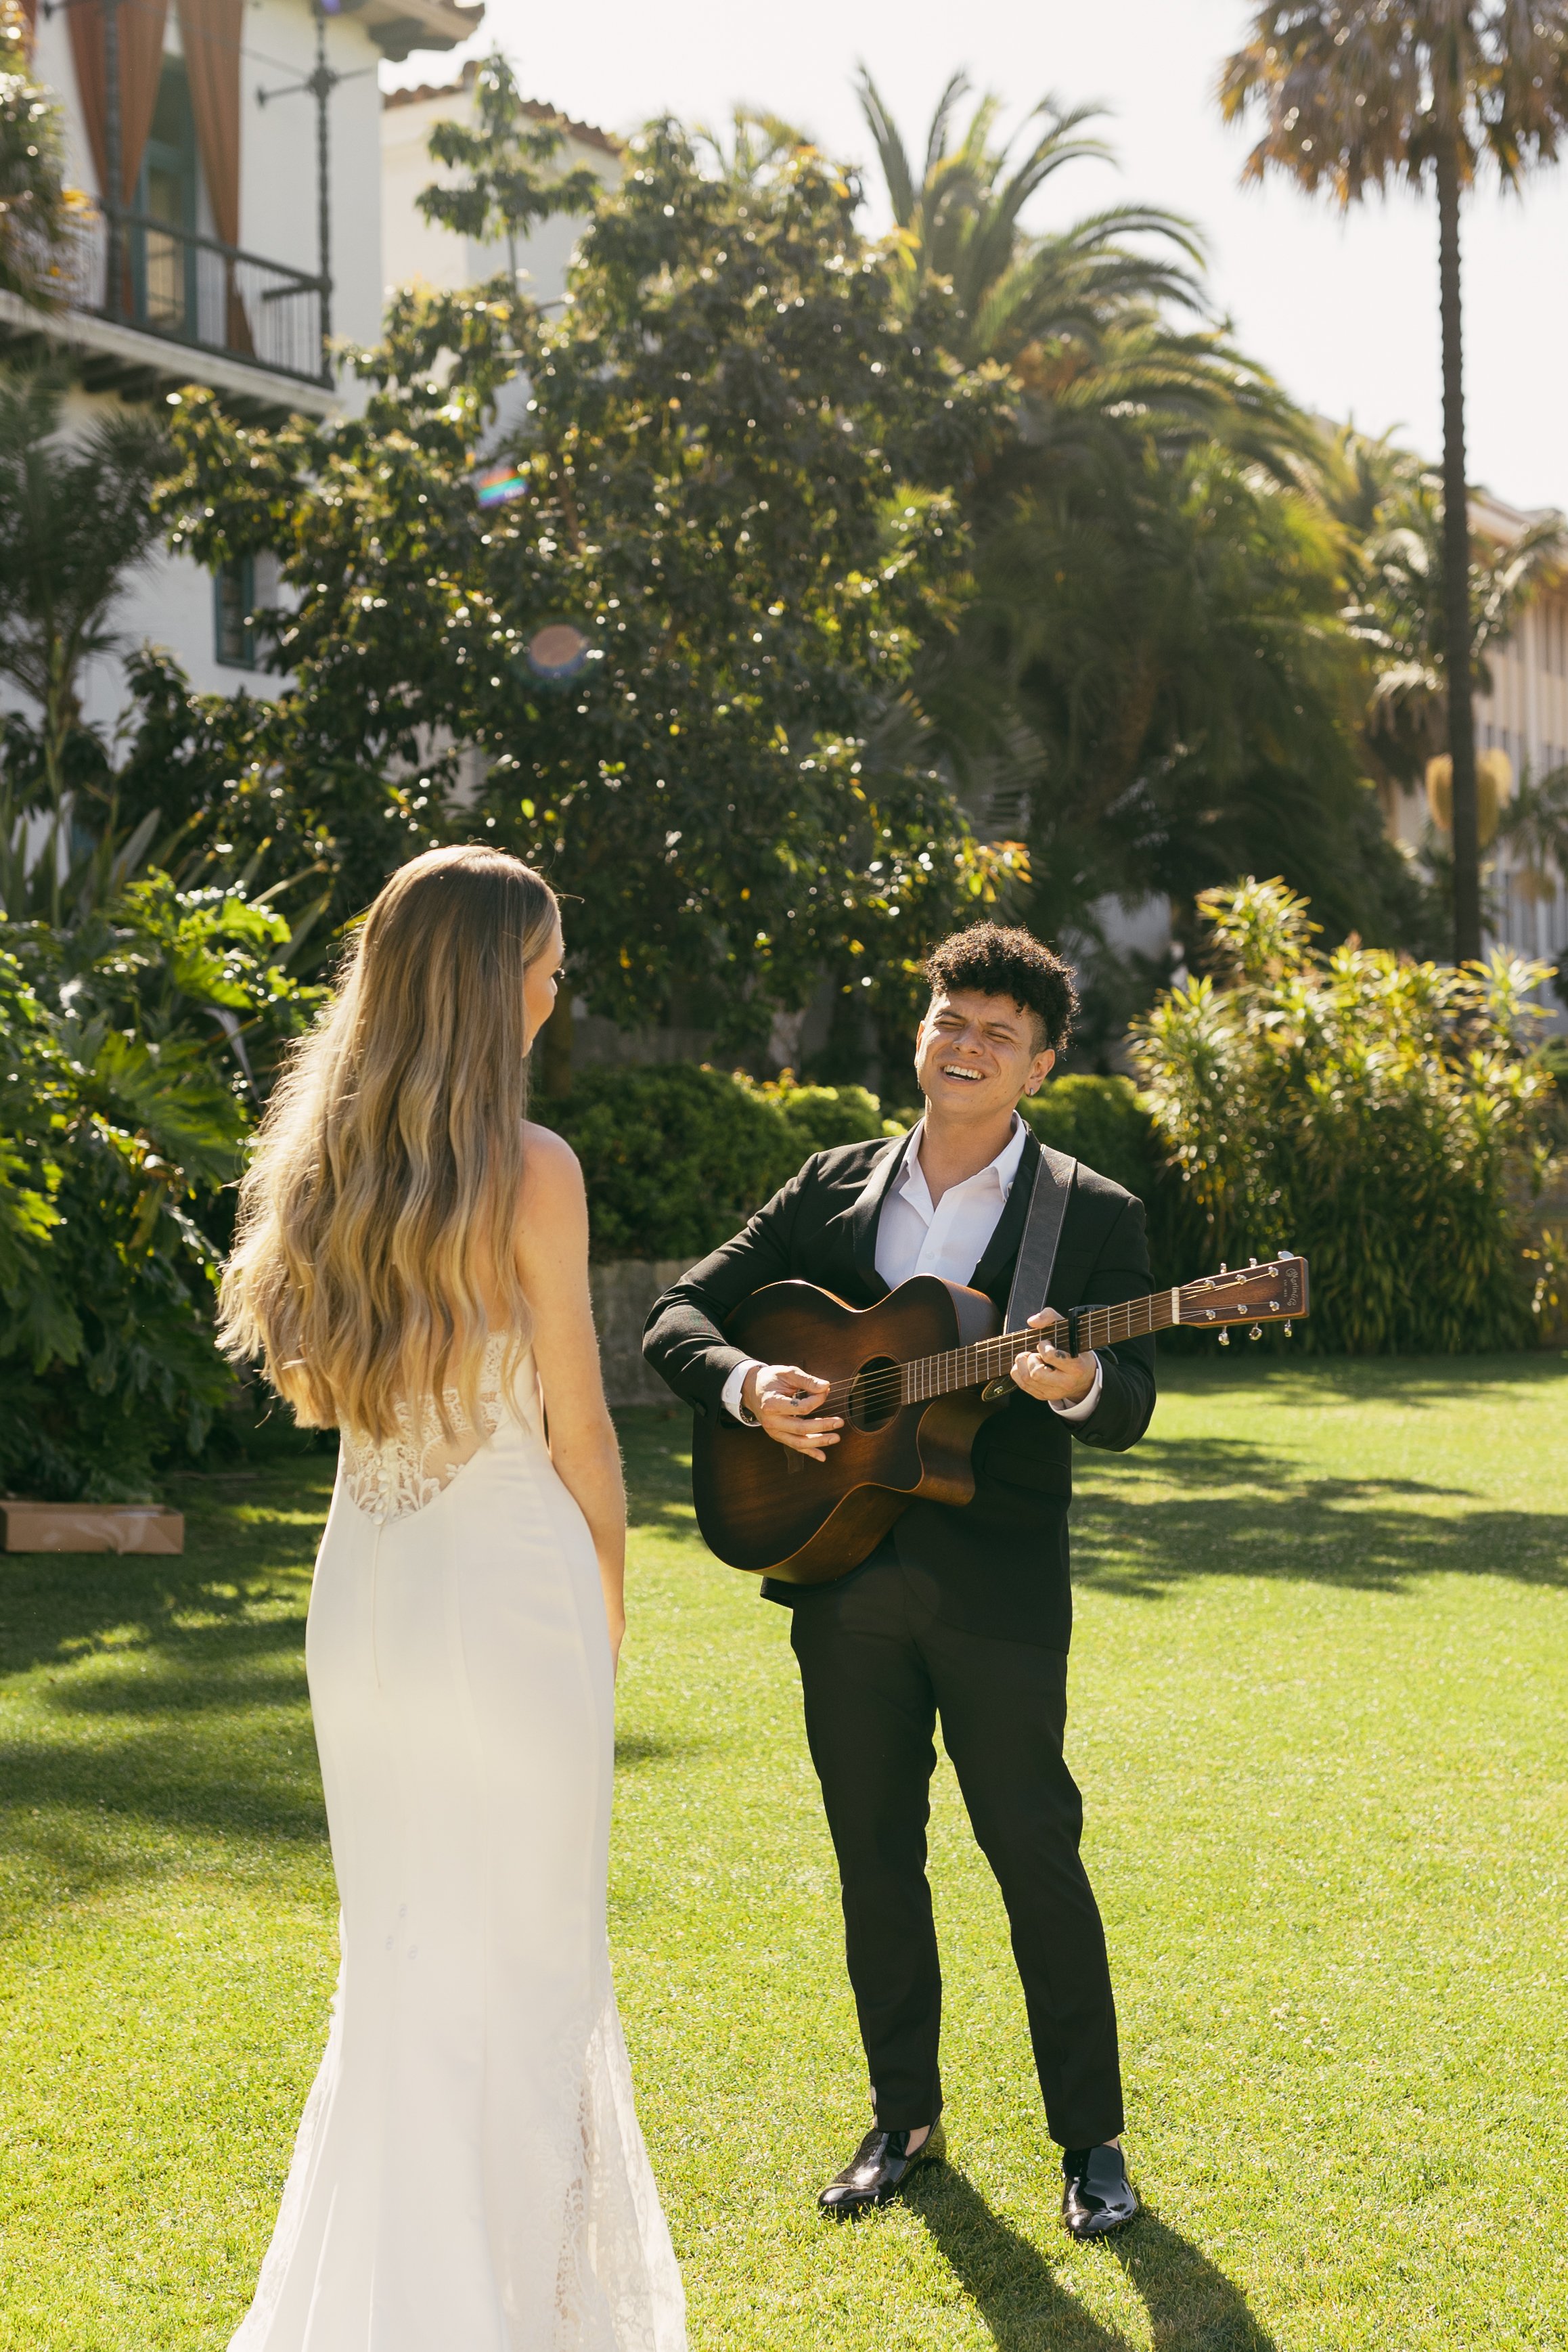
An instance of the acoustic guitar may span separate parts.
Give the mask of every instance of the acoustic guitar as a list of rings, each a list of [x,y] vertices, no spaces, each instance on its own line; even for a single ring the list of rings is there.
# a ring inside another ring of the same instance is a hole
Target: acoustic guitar
[[[831,1383],[818,1411],[843,1419],[838,1441],[821,1464],[729,1419],[697,1416],[694,1433],[693,1484],[698,1528],[716,1557],[742,1570],[806,1584],[831,1581],[863,1561],[901,1512],[918,1497],[960,1507],[974,1497],[971,1445],[983,1422],[1019,1391],[1008,1374],[1017,1356],[1044,1340],[1068,1354],[1080,1354],[1180,1324],[1215,1329],[1228,1341],[1229,1326],[1290,1322],[1309,1313],[1307,1261],[1288,1254],[1113,1306],[1078,1307],[1036,1330],[1000,1330],[998,1310],[985,1295],[932,1275],[915,1276],[862,1311],[803,1280],[769,1285],[741,1304],[727,1324],[726,1338],[763,1362],[798,1364]]]

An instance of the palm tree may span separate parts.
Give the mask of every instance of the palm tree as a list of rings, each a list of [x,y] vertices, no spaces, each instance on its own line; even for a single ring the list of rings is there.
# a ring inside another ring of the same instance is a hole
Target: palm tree
[[[1088,131],[1099,110],[1043,99],[1011,142],[996,138],[998,100],[982,97],[960,132],[955,116],[970,86],[963,73],[953,74],[936,104],[918,168],[877,87],[862,66],[858,89],[902,247],[904,304],[912,312],[927,288],[944,290],[952,354],[967,367],[990,362],[1007,367],[1019,394],[1021,434],[1009,459],[995,467],[988,487],[998,508],[1037,481],[1041,466],[1099,464],[1108,437],[1124,449],[1155,446],[1173,457],[1216,438],[1289,478],[1315,442],[1315,433],[1270,378],[1233,347],[1224,324],[1211,320],[1201,277],[1207,253],[1200,232],[1186,217],[1146,205],[1113,205],[1043,233],[1026,228],[1021,215],[1032,199],[1071,163],[1112,157],[1107,142]]]
[[[1084,133],[1101,110],[1043,99],[1024,125],[1043,125],[1016,160],[1016,140],[998,145],[993,137],[1001,102],[993,95],[979,99],[962,134],[951,144],[956,109],[971,86],[962,72],[951,76],[934,113],[917,180],[905,142],[868,71],[862,66],[857,93],[875,146],[903,248],[910,299],[932,278],[947,281],[962,325],[958,359],[970,367],[989,359],[1013,366],[1025,352],[1073,341],[1091,348],[1130,308],[1173,305],[1198,315],[1207,309],[1198,276],[1206,253],[1196,226],[1180,215],[1144,205],[1120,205],[1092,214],[1060,231],[1033,235],[1022,226],[1022,211],[1051,179],[1072,163],[1112,157],[1105,141]],[[1145,252],[1124,242],[1130,237],[1154,238],[1156,249]]]
[[[1447,625],[1447,523],[1443,478],[1387,435],[1374,440],[1347,425],[1335,434],[1324,455],[1315,488],[1329,513],[1345,532],[1346,620],[1367,651],[1374,678],[1364,733],[1370,763],[1381,774],[1408,785],[1449,734],[1445,649]],[[1525,610],[1568,551],[1568,528],[1560,515],[1546,513],[1511,539],[1473,535],[1468,550],[1469,601],[1468,660],[1471,682],[1485,694],[1493,690],[1490,659],[1513,635]]]
[[[1263,127],[1243,176],[1260,182],[1270,168],[1286,173],[1310,194],[1327,189],[1343,209],[1401,179],[1420,187],[1431,172],[1437,194],[1444,423],[1444,644],[1453,782],[1454,943],[1456,961],[1478,960],[1482,949],[1469,576],[1469,523],[1463,393],[1460,230],[1461,195],[1489,158],[1507,188],[1517,189],[1530,165],[1553,161],[1568,125],[1568,0],[1270,0],[1252,15],[1252,38],[1225,63],[1218,94],[1227,121],[1260,114]]]
[[[46,856],[57,889],[59,855],[68,816],[67,754],[70,738],[81,725],[79,686],[83,664],[120,644],[109,619],[129,573],[147,559],[160,536],[151,495],[167,459],[167,444],[160,425],[147,414],[129,411],[110,415],[68,445],[61,436],[62,399],[58,378],[41,370],[0,377],[0,673],[40,706],[43,768],[52,821]]]

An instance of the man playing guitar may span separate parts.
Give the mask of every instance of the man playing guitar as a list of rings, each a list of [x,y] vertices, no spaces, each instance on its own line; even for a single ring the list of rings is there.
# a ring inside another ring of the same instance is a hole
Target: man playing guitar
[[[1114,2007],[1100,1915],[1079,1854],[1082,1801],[1063,1758],[1071,1599],[1067,1525],[1072,1441],[1121,1452],[1143,1436],[1155,1405],[1154,1342],[1144,1337],[1077,1357],[1042,1342],[1011,1365],[1016,1394],[984,1423],[974,1444],[975,1496],[961,1507],[916,1498],[857,1569],[828,1584],[763,1583],[766,1597],[790,1606],[808,1736],[841,1872],[848,1967],[870,2070],[875,2126],[819,2201],[839,2219],[887,2202],[916,2165],[939,2153],[941,1979],[925,1862],[936,1718],[977,1840],[997,1875],[1009,1918],[1050,2132],[1063,2148],[1063,2219],[1075,2237],[1101,2236],[1137,2212],[1119,2142],[1124,2120]],[[643,1343],[648,1360],[698,1412],[755,1425],[758,1445],[773,1443],[822,1462],[842,1423],[820,1406],[828,1384],[805,1366],[755,1362],[724,1339],[725,1319],[764,1285],[804,1279],[862,1308],[919,1272],[986,1292],[1004,1312],[1042,1155],[1016,1106],[1044,1085],[1070,1034],[1075,1002],[1068,969],[1027,931],[983,924],[949,937],[928,960],[931,1003],[916,1034],[915,1067],[925,1111],[908,1138],[857,1143],[814,1155],[735,1239],[695,1267],[654,1305]],[[1052,1308],[1113,1305],[1151,1290],[1142,1204],[1112,1181],[1076,1165],[1062,1216],[1048,1298]]]

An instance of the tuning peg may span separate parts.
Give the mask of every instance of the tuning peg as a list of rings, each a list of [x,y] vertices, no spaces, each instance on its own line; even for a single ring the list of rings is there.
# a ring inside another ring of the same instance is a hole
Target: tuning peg
[[[1228,1347],[1230,1343],[1230,1335],[1228,1328],[1221,1328],[1218,1335],[1218,1344],[1222,1347]]]
[[[1219,1271],[1222,1275],[1227,1273],[1228,1270],[1227,1263],[1222,1261]]]
[[[1255,1255],[1249,1257],[1249,1267],[1256,1267],[1259,1262]]]
[[[1260,1340],[1262,1336],[1261,1325],[1254,1324],[1249,1331],[1249,1339],[1255,1341]]]
[[[1293,1329],[1291,1321],[1288,1319],[1283,1323],[1283,1337],[1288,1339],[1291,1338]]]

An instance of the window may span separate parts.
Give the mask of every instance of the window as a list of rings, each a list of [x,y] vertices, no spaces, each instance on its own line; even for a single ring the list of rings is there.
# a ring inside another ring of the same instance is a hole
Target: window
[[[130,241],[136,314],[141,322],[178,334],[193,332],[196,322],[195,247],[188,240],[197,226],[198,167],[193,113],[183,62],[171,58],[163,64],[154,114],[135,192],[133,206],[144,224],[132,229]]]
[[[221,665],[249,669],[257,667],[256,614],[256,602],[254,558],[246,556],[224,564],[214,574],[214,614],[215,658]]]

